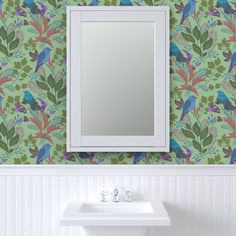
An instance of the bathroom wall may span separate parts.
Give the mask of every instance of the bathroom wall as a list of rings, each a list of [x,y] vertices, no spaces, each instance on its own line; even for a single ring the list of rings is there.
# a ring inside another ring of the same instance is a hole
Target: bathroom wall
[[[60,227],[60,213],[67,201],[72,200],[94,200],[99,201],[100,197],[99,193],[103,190],[112,191],[117,186],[122,200],[124,190],[132,190],[134,194],[134,200],[163,201],[171,219],[171,227],[164,227],[152,229],[150,236],[155,236],[159,235],[166,236],[231,236],[235,235],[236,229],[236,175],[235,168],[227,166],[192,166],[192,168],[185,166],[146,166],[136,165],[131,168],[125,165],[119,169],[115,166],[98,166],[75,166],[68,168],[65,166],[43,166],[40,168],[33,166],[2,166],[0,174],[0,236],[84,236],[79,227]]]
[[[88,0],[47,0],[34,1],[12,0],[4,1],[0,0],[0,164],[36,164],[39,150],[49,150],[51,154],[49,160],[45,160],[40,164],[231,164],[236,163],[236,118],[235,114],[236,106],[236,79],[234,66],[236,62],[236,30],[235,5],[223,6],[217,6],[216,1],[199,0],[194,7],[194,1],[189,1],[190,8],[196,13],[183,11],[187,1],[135,0]],[[65,10],[67,5],[135,5],[168,5],[171,9],[171,84],[171,153],[77,153],[69,154],[65,152],[66,135],[65,128],[66,121],[65,86],[66,82],[65,67],[66,58],[65,53],[65,44],[66,36],[65,21],[66,17]],[[191,112],[182,104],[192,104]],[[47,143],[51,146],[43,146]]]

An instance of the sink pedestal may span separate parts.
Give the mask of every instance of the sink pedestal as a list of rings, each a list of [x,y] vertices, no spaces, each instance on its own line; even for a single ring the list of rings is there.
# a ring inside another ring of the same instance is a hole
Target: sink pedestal
[[[148,234],[148,229],[145,227],[114,227],[116,226],[112,227],[107,226],[109,227],[83,227],[83,228],[85,232],[85,236],[147,236]]]

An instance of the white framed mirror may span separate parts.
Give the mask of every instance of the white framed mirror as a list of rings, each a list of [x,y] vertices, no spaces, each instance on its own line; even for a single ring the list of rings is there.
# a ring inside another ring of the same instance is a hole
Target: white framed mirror
[[[169,151],[169,7],[76,7],[67,7],[67,151],[90,152],[114,152]]]

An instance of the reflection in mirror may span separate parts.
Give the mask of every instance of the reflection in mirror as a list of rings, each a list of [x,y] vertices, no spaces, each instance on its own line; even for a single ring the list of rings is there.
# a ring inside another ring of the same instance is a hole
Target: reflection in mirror
[[[129,136],[134,135],[154,135],[154,54],[155,50],[154,45],[154,22],[82,22],[82,114],[82,135],[88,136],[125,135]]]

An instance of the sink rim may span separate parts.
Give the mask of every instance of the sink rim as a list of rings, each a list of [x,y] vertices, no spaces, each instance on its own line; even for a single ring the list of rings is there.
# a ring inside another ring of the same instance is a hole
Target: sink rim
[[[144,201],[122,202],[117,203],[113,202],[107,202],[83,201],[71,201],[66,204],[64,211],[63,210],[61,217],[61,225],[74,226],[134,226],[138,227],[159,226],[170,226],[171,222],[167,212],[162,202],[154,203],[150,201]],[[147,204],[151,204],[153,209],[153,213],[128,213],[126,212],[117,214],[113,212],[106,213],[102,212],[78,212],[79,207],[83,204],[91,204],[108,205],[115,206],[119,204],[122,205]]]

